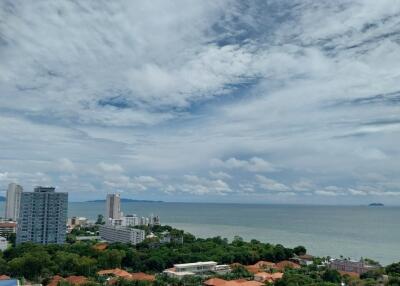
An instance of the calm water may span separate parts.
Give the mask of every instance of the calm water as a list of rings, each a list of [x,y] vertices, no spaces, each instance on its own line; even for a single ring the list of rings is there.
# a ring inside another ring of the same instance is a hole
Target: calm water
[[[357,207],[266,205],[220,204],[185,203],[148,203],[130,202],[121,204],[125,214],[133,213],[144,216],[153,213],[159,215],[163,224],[167,224],[183,229],[200,237],[220,236],[230,238],[238,235],[247,240],[254,238],[264,242],[279,243],[288,246],[304,245],[313,254],[323,256],[337,256],[342,255],[353,258],[368,257],[379,261],[384,264],[400,260],[400,207]],[[84,216],[94,220],[99,214],[104,212],[104,203],[92,202],[94,203],[69,203],[69,216]],[[0,212],[4,214],[4,204],[0,204]]]

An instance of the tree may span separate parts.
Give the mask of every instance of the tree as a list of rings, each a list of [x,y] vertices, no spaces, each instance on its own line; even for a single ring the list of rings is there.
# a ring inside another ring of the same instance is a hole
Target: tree
[[[293,251],[296,255],[305,255],[307,252],[306,248],[303,246],[298,246],[294,248]]]
[[[9,270],[12,276],[18,277],[22,276],[30,280],[38,281],[50,275],[52,271],[50,270],[54,268],[54,264],[51,260],[51,256],[46,252],[42,251],[38,252],[27,253],[20,257],[12,259],[8,264]]]
[[[96,272],[97,265],[97,261],[96,259],[84,256],[82,257],[81,257],[76,261],[74,261],[74,262],[76,266],[76,273],[77,275],[81,275],[89,277],[94,275]]]
[[[110,249],[103,252],[99,255],[98,261],[101,267],[106,268],[112,268],[121,267],[121,265],[122,261],[125,256],[125,252],[121,250],[114,249]]]
[[[387,274],[394,275],[400,275],[400,262],[396,262],[398,263],[394,263],[387,266],[386,269]]]
[[[97,219],[95,224],[97,224],[101,225],[105,224],[104,217],[102,214],[98,214]]]
[[[322,275],[322,279],[327,282],[338,283],[340,283],[342,279],[340,274],[337,270],[331,269],[327,269]]]

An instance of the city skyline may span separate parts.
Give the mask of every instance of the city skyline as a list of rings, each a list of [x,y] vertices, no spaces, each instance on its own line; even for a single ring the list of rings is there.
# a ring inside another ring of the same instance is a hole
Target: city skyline
[[[222,1],[121,2],[97,1],[81,3],[72,1],[47,3],[4,1],[0,6],[2,32],[0,36],[0,130],[1,134],[0,189],[3,196],[9,183],[16,182],[29,191],[38,185],[51,185],[69,194],[71,201],[102,199],[109,193],[119,192],[124,198],[186,202],[216,202],[314,204],[365,204],[376,202],[400,205],[400,153],[397,145],[400,140],[400,67],[400,24],[399,20],[400,4],[389,0],[343,1],[276,0],[264,1]]]

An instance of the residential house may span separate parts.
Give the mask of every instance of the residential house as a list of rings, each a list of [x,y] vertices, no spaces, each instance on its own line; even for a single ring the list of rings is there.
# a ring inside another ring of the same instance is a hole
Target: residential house
[[[286,269],[288,268],[293,269],[298,269],[302,267],[298,264],[291,261],[285,260],[280,262],[279,261],[276,265],[276,268],[277,270],[282,272]]]
[[[261,272],[254,275],[254,280],[260,282],[267,283],[265,282],[272,283],[282,278],[284,274],[282,272],[270,273],[265,272]]]
[[[264,283],[256,281],[251,281],[243,279],[233,280],[227,280],[216,278],[212,278],[207,280],[202,284],[205,286],[261,286],[265,285]]]
[[[359,261],[347,259],[333,259],[328,263],[329,268],[334,269],[340,271],[349,272],[353,272],[358,274],[362,274],[371,270],[375,270],[380,268],[380,266],[378,265],[370,265],[368,264],[362,259]]]

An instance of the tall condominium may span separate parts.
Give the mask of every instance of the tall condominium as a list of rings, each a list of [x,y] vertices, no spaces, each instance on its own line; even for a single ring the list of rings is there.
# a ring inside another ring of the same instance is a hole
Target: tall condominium
[[[120,202],[120,195],[118,194],[109,194],[107,195],[106,204],[106,213],[105,218],[107,225],[113,219],[120,219],[121,215]]]
[[[19,185],[14,183],[10,183],[7,190],[6,195],[5,217],[5,218],[14,220],[15,222],[18,218],[20,208],[20,204],[21,194],[23,190],[22,186]]]
[[[44,244],[61,244],[65,242],[66,236],[67,211],[68,207],[68,193],[56,192],[54,187],[36,187],[33,192],[23,192],[21,196],[20,209],[20,213],[17,226],[17,236],[16,240],[17,244],[29,241]]]

